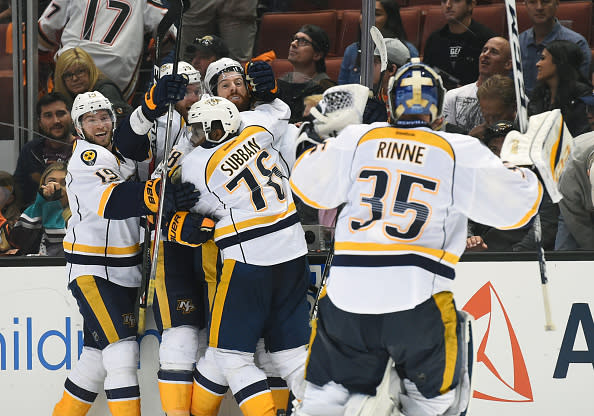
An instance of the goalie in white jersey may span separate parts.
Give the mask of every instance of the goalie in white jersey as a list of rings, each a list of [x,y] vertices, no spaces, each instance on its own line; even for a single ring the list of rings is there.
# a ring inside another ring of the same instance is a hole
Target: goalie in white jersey
[[[374,396],[390,357],[404,386],[398,398],[403,415],[414,416],[459,415],[467,406],[468,384],[464,377],[462,319],[456,310],[451,290],[456,264],[465,249],[467,218],[503,229],[525,226],[536,212],[542,196],[542,187],[532,171],[522,168],[509,169],[475,138],[430,130],[429,126],[440,114],[444,93],[439,76],[429,67],[416,60],[400,69],[390,82],[389,100],[392,123],[348,126],[338,135],[305,152],[296,162],[291,177],[292,190],[306,202],[317,209],[330,209],[346,203],[336,223],[335,252],[326,288],[319,301],[318,319],[314,325],[306,373],[307,387],[297,415],[342,415],[348,400],[355,393]]]
[[[73,103],[72,116],[77,131],[82,140],[77,141],[68,165],[67,184],[68,199],[74,213],[69,222],[64,244],[70,290],[77,301],[84,323],[84,347],[79,361],[66,380],[63,397],[54,409],[53,416],[82,416],[86,414],[101,388],[105,389],[111,414],[115,416],[140,416],[140,396],[137,375],[138,350],[134,305],[139,284],[141,256],[139,216],[154,213],[158,210],[160,180],[141,182],[128,181],[135,172],[135,162],[123,157],[112,144],[113,135],[145,136],[155,119],[166,110],[166,104],[171,100],[177,101],[185,89],[186,80],[181,76],[164,78],[146,94],[144,103],[123,121],[114,134],[115,114],[109,101],[100,92],[88,92],[78,95]],[[192,206],[197,198],[192,185],[184,184],[176,185],[166,186],[165,211],[174,211]]]
[[[150,0],[107,1],[87,0],[53,0],[46,8],[38,21],[39,35],[39,48],[44,51],[58,49],[57,56],[63,51],[79,46],[91,55],[98,68],[119,87],[126,99],[130,98],[137,82],[142,57],[144,33],[154,31],[167,11],[160,1]]]

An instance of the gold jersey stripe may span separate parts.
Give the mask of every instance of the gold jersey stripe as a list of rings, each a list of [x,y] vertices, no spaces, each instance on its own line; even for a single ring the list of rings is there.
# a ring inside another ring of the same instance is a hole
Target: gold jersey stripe
[[[456,264],[459,260],[459,256],[444,250],[415,245],[401,244],[385,244],[375,243],[353,242],[335,242],[335,251],[372,251],[376,252],[383,251],[407,251],[418,252],[431,255],[431,256],[436,257],[452,264]]]

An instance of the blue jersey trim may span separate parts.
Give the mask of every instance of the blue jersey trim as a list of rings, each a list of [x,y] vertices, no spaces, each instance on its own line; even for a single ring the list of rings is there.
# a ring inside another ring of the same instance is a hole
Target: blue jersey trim
[[[448,266],[423,256],[413,254],[391,255],[340,255],[336,254],[333,259],[332,266],[359,267],[383,267],[406,266],[414,266],[419,267],[430,272],[452,280],[456,277],[454,268]]]

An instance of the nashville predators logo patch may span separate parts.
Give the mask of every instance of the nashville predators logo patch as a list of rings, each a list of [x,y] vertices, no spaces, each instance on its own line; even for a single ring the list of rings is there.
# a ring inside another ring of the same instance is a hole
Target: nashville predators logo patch
[[[129,327],[129,328],[133,328],[136,327],[136,318],[134,314],[132,313],[127,313],[122,315],[123,323],[123,325]]]
[[[177,306],[176,309],[182,312],[183,315],[188,314],[196,310],[196,308],[193,303],[191,299],[183,299],[179,300],[178,298],[177,302]]]
[[[95,150],[85,150],[81,155],[81,159],[85,164],[89,166],[93,166],[95,163],[97,156],[97,154]]]

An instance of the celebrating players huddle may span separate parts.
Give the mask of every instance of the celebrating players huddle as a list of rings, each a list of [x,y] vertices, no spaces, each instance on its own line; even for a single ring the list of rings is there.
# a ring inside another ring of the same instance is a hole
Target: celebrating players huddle
[[[531,169],[509,168],[474,138],[430,129],[440,115],[444,92],[440,78],[432,69],[416,60],[400,68],[389,84],[389,122],[361,124],[370,91],[359,84],[328,88],[320,104],[312,110],[313,119],[298,128],[289,124],[290,108],[278,98],[275,77],[267,62],[251,62],[244,70],[237,62],[224,58],[211,64],[204,85],[194,67],[181,61],[176,75],[169,66],[146,94],[143,102],[116,130],[110,102],[97,92],[81,93],[74,102],[72,115],[79,137],[68,167],[67,190],[72,214],[64,244],[70,288],[84,319],[84,347],[79,361],[66,380],[64,395],[54,408],[54,416],[81,416],[87,413],[99,391],[104,388],[112,416],[140,416],[135,304],[141,280],[142,255],[140,217],[153,218],[163,204],[162,251],[159,255],[153,312],[161,337],[158,382],[163,410],[169,416],[216,416],[225,393],[230,388],[244,416],[274,416],[286,413],[291,390],[294,415],[394,415],[419,416],[458,415],[466,410],[470,394],[467,329],[468,317],[456,307],[451,289],[457,262],[465,247],[467,218],[500,228],[524,227],[536,212],[543,190]],[[292,194],[316,209],[338,208],[332,267],[320,294],[316,319],[309,323],[307,247]],[[151,180],[139,181],[133,174],[157,153],[157,167]],[[160,153],[167,129],[171,129],[172,150],[167,156]],[[159,201],[161,182],[159,171],[168,171],[163,201]],[[176,106],[173,124],[163,117],[169,104]]]

